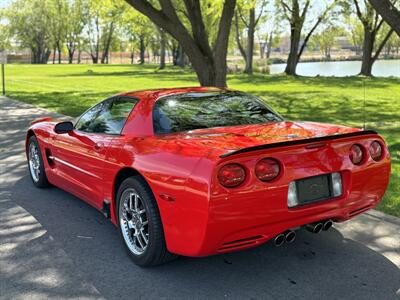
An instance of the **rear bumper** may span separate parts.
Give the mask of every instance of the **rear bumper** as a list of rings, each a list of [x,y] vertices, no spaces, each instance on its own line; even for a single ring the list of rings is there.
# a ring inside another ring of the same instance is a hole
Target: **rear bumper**
[[[220,253],[230,252],[257,246],[273,238],[284,231],[311,223],[330,219],[336,222],[341,222],[352,218],[366,211],[375,207],[383,196],[388,184],[390,169],[390,163],[383,163],[377,166],[355,172],[347,170],[342,172],[344,194],[340,197],[313,203],[295,208],[287,208],[287,198],[288,186],[272,186],[268,189],[256,190],[246,193],[237,194],[211,199],[208,216],[208,220],[203,238],[196,245],[192,244],[192,249],[196,251],[184,254],[191,256],[205,256]]]
[[[278,222],[265,224],[257,227],[244,229],[224,237],[218,248],[210,249],[213,253],[222,253],[235,251],[248,248],[254,247],[266,242],[277,235],[289,229],[294,229],[304,225],[325,220],[332,220],[335,222],[342,222],[350,219],[366,211],[375,207],[379,200],[373,201],[370,200],[346,206],[342,205],[331,205],[318,212],[312,212],[306,213],[298,217],[295,217]]]

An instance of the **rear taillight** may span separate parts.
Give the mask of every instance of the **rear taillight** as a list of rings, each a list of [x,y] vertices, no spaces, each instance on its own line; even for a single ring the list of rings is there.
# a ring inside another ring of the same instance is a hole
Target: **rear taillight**
[[[379,161],[382,157],[383,151],[381,143],[377,142],[379,141],[376,141],[372,142],[369,148],[369,152],[372,159],[376,161]]]
[[[266,182],[271,181],[279,176],[280,172],[281,169],[279,164],[276,160],[269,158],[264,158],[257,163],[255,167],[255,173],[258,179],[264,182]]]
[[[232,188],[232,187],[236,187],[243,183],[246,177],[246,173],[244,169],[241,165],[237,164],[227,164],[220,169],[217,176],[219,181],[222,186]]]
[[[364,156],[362,147],[359,145],[355,144],[350,148],[350,152],[349,156],[353,164],[358,165],[362,163]]]

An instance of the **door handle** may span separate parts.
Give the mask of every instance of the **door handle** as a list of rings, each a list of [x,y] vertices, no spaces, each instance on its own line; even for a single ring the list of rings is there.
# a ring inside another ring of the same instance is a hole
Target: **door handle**
[[[94,147],[95,151],[100,151],[104,146],[104,144],[99,142],[100,143],[95,143]]]

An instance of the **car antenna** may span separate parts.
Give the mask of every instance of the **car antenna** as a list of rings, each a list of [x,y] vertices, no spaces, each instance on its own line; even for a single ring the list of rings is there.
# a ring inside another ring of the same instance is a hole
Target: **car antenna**
[[[365,79],[364,77],[362,81],[363,83],[364,96],[363,103],[363,130],[366,130],[366,92]]]

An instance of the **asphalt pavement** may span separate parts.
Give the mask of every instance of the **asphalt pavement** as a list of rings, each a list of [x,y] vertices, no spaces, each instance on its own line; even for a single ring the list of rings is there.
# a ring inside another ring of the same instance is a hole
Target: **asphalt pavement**
[[[182,258],[162,266],[144,269],[134,265],[126,254],[115,227],[97,211],[75,197],[57,188],[35,189],[29,177],[24,152],[25,131],[30,121],[36,118],[56,114],[0,96],[0,299],[185,299],[386,299],[400,299],[400,220],[375,211],[371,211],[345,223],[335,224],[333,229],[316,235],[300,230],[295,243],[276,248],[270,242],[254,249],[234,253],[201,258]]]

